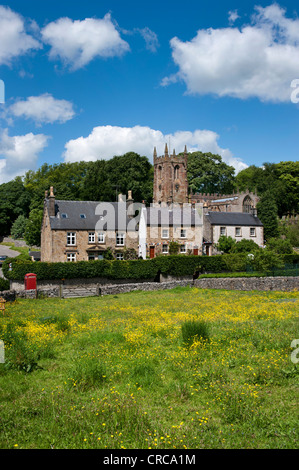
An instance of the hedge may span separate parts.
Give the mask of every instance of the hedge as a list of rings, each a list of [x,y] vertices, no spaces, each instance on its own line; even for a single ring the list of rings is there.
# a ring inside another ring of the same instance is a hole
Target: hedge
[[[11,258],[6,260],[3,264],[3,273],[6,278],[12,280],[24,280],[25,273],[35,273],[38,280],[45,280],[81,278],[136,279],[154,279],[160,274],[168,274],[174,276],[184,276],[207,273],[242,272],[246,271],[247,265],[247,257],[243,254],[229,254],[225,255],[206,256],[180,255],[159,256],[153,259],[141,260],[104,260],[50,263],[42,262],[34,262],[17,258]],[[288,264],[298,264],[299,260],[299,255],[282,255],[283,261]],[[9,270],[9,263],[12,263],[12,271]]]

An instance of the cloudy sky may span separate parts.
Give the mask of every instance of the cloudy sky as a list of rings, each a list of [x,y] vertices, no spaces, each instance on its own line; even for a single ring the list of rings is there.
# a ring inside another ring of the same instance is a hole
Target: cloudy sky
[[[253,164],[259,166],[266,162],[298,161],[299,116],[299,4],[291,0],[277,3],[248,1],[241,2],[216,0],[212,3],[200,0],[127,1],[119,0],[50,0],[8,0],[0,6],[0,101],[2,83],[5,88],[5,99],[0,102],[0,183],[8,181],[30,169],[34,170],[44,163],[72,162],[105,159],[131,151],[147,156],[152,162],[153,146],[162,155],[166,143],[178,153],[187,145],[189,151],[199,150],[220,154],[225,162],[234,166],[237,172]]]

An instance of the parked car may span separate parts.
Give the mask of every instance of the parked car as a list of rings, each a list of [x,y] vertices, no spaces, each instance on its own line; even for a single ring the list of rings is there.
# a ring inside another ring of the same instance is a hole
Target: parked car
[[[7,258],[7,256],[5,255],[0,255],[0,265],[1,267],[3,263]]]

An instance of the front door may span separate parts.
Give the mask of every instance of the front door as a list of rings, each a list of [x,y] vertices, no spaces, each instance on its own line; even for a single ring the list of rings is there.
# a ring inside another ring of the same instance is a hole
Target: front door
[[[154,246],[150,246],[150,258],[154,258],[155,256],[155,247]]]
[[[198,255],[198,248],[194,248],[193,251],[193,253],[194,255]]]

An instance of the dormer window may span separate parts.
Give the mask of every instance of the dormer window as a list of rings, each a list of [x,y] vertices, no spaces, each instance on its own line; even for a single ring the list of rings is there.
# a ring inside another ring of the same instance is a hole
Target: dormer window
[[[80,218],[82,219],[86,219],[86,215],[84,214],[80,214]]]
[[[66,213],[62,213],[61,216],[62,220],[63,219],[69,218],[68,217]]]

